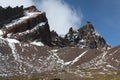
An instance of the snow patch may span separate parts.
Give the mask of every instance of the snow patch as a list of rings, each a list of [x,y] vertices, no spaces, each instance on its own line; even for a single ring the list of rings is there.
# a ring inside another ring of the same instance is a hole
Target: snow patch
[[[40,27],[45,25],[47,21],[45,22],[41,22],[35,26],[32,30],[37,29]]]
[[[105,57],[107,54],[107,52],[104,52],[102,56],[102,59],[105,59]]]
[[[12,51],[12,53],[16,61],[20,60],[19,59],[19,54],[18,56],[17,51],[14,43],[10,43],[10,41],[8,44]]]
[[[80,39],[80,42],[84,42],[86,41],[82,39],[81,41]]]
[[[44,26],[46,23],[47,22],[42,22],[38,25],[40,26]]]
[[[5,39],[9,42],[7,43],[21,43],[17,40],[15,39],[11,39],[7,38]]]
[[[64,65],[64,60],[60,59],[60,57],[59,57],[57,52],[58,50],[59,49],[54,49],[50,51],[50,55],[51,54],[48,59],[48,60],[52,59],[53,64],[51,65],[53,66],[57,65],[55,66],[59,65],[62,69]]]
[[[100,36],[101,35],[97,32],[95,31],[92,33],[96,35],[96,36]]]
[[[55,53],[59,50],[58,49],[55,49],[51,50],[51,52]]]
[[[0,30],[0,36],[4,35],[3,34],[2,30]]]
[[[15,39],[5,38],[0,37],[0,39],[9,43],[21,43],[19,41]]]
[[[106,65],[106,67],[111,68],[117,70],[116,68],[111,65]]]
[[[35,42],[31,42],[30,44],[38,46],[43,46],[45,45],[41,42],[33,41]]]

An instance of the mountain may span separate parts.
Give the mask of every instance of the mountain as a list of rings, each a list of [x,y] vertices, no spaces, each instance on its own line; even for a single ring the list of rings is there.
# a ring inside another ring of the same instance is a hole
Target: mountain
[[[98,34],[95,30],[92,24],[88,21],[87,21],[85,25],[77,30],[72,30],[74,29],[70,28],[68,33],[64,36],[66,37],[61,37],[54,31],[52,31],[50,32],[48,21],[45,12],[38,11],[35,6],[31,6],[23,9],[23,6],[19,7],[17,7],[13,8],[9,7],[5,9],[3,8],[2,8],[5,12],[3,14],[7,15],[6,12],[11,13],[12,13],[15,9],[17,13],[12,14],[14,15],[9,15],[8,19],[6,19],[8,18],[1,20],[1,24],[5,26],[3,26],[1,27],[1,31],[4,33],[2,34],[3,38],[9,38],[16,39],[22,42],[27,42],[36,41],[34,40],[40,41],[44,44],[50,46],[66,47],[67,46],[85,48],[92,48],[90,49],[99,48],[106,48],[110,46],[106,43],[106,42],[103,37]],[[2,23],[5,20],[10,20],[5,23]],[[17,14],[17,18],[16,16]],[[2,14],[1,15],[2,17]],[[19,14],[21,15],[18,15]],[[11,17],[13,18],[10,18]]]
[[[42,11],[37,10],[35,6],[31,6],[26,8],[20,7],[11,8],[11,7],[5,9],[1,7],[0,10],[4,10],[6,12],[2,12],[4,13],[9,12],[9,9],[14,13],[10,16],[1,20],[0,41],[0,79],[3,80],[10,78],[15,76],[17,77],[22,76],[23,78],[27,76],[26,80],[30,80],[31,75],[34,75],[38,77],[33,80],[61,80],[59,79],[66,80],[79,80],[83,78],[91,78],[95,76],[114,75],[119,75],[120,67],[120,60],[119,56],[120,52],[120,46],[118,46],[114,48],[110,47],[105,40],[94,28],[92,24],[88,21],[86,23],[83,27],[81,27],[77,30],[73,30],[73,28],[70,28],[68,33],[66,35],[62,36],[58,35],[54,30],[50,32],[50,27],[48,23],[49,22],[46,16],[45,12],[40,12]],[[13,80],[18,80],[18,78],[16,79],[10,79]],[[13,12],[15,9],[17,13]],[[22,10],[22,13],[18,10]],[[4,21],[4,20],[9,20],[5,22]],[[19,13],[22,15],[18,15]],[[2,15],[1,13],[0,16]]]

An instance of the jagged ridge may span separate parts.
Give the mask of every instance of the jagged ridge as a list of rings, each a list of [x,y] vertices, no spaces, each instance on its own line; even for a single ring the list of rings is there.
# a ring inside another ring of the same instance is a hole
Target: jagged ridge
[[[31,6],[29,7],[24,9],[24,15],[23,17],[19,16],[21,18],[17,19],[19,18],[13,20],[9,23],[4,25],[2,29],[3,33],[3,37],[5,38],[9,37],[10,38],[16,39],[23,42],[30,42],[36,40],[43,42],[46,45],[53,46],[64,47],[69,46],[73,47],[86,48],[92,48],[90,49],[98,48],[102,48],[107,49],[109,46],[106,42],[103,37],[98,34],[95,30],[92,24],[88,21],[84,26],[80,28],[76,31],[71,28],[70,28],[68,33],[64,36],[66,37],[61,37],[54,31],[50,32],[48,21],[44,12],[41,12],[37,10],[35,6]],[[20,9],[22,8],[21,6]],[[14,8],[13,9],[14,11]],[[19,10],[18,11],[19,13]]]
[[[67,39],[70,43],[71,46],[76,46],[82,48],[92,48],[90,49],[99,48],[107,48],[109,46],[106,42],[102,36],[100,36],[100,34],[96,31],[95,30],[92,24],[91,24],[88,20],[84,26],[80,28],[76,31],[71,28],[70,28],[68,33],[65,35],[65,39]]]

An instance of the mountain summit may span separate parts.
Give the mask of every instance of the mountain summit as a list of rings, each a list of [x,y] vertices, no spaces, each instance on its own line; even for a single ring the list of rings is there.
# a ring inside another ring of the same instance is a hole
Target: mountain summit
[[[77,30],[73,30],[72,27],[70,28],[68,33],[65,35],[65,39],[67,39],[70,43],[71,46],[75,46],[74,45],[81,48],[88,48],[92,49],[97,48],[107,48],[108,46],[108,45],[103,37],[101,36],[100,35],[94,28],[92,24],[88,21],[87,21],[85,25]]]

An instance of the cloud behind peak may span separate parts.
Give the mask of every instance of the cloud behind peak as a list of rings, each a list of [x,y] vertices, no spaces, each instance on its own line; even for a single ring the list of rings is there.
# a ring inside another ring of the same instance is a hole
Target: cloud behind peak
[[[78,16],[78,14],[74,8],[73,8],[69,5],[63,0],[33,0],[33,1],[37,6],[39,9],[40,10],[45,11],[47,15],[48,20],[50,25],[51,30],[55,30],[58,34],[63,34],[67,33],[70,27],[74,27],[75,29],[79,24],[80,26],[81,22],[82,16]],[[81,11],[79,14],[83,15],[82,14]]]

